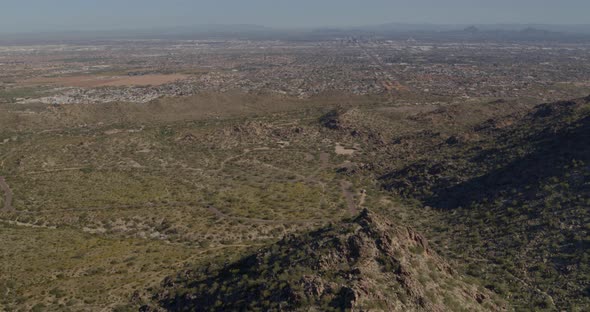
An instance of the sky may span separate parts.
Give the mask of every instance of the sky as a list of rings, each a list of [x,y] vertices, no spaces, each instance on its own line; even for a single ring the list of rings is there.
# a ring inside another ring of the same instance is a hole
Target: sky
[[[514,23],[523,24],[590,24],[590,0],[383,0],[165,0],[0,0],[0,32],[20,32],[135,29],[212,24],[254,24],[280,28],[309,27],[359,26],[387,23],[476,24]]]

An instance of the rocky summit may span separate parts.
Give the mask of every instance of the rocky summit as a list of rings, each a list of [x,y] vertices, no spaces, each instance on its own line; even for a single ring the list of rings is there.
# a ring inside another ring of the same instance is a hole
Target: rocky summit
[[[156,294],[154,300],[159,306],[143,307],[143,311],[250,311],[254,310],[301,311],[441,311],[500,311],[504,309],[502,303],[488,291],[470,283],[430,248],[425,238],[411,228],[395,224],[381,216],[365,209],[357,217],[304,234],[287,236],[276,244],[233,263],[219,266],[212,266],[192,271],[186,271],[165,280],[160,291]]]

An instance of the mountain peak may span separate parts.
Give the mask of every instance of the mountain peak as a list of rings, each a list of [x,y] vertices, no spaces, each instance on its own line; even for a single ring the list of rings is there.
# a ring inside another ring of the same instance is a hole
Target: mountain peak
[[[468,283],[429,247],[425,238],[408,227],[400,226],[366,208],[354,219],[330,225],[309,233],[288,236],[276,244],[226,266],[184,272],[177,277],[168,279],[154,299],[159,306],[167,310],[178,311],[196,309],[206,311],[251,309],[296,311],[302,308],[314,307],[320,310],[365,310],[406,311],[410,310],[447,311],[454,305],[465,307],[472,311],[502,310],[489,291]]]

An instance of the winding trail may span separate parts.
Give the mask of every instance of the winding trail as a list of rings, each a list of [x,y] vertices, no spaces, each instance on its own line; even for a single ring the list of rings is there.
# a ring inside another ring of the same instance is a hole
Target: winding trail
[[[26,174],[31,175],[36,175],[50,173],[61,172],[74,171],[78,171],[84,169],[84,167],[75,167],[73,168],[65,168],[48,170],[38,171],[31,171],[26,173]]]
[[[71,208],[57,208],[40,210],[30,211],[19,211],[19,213],[24,214],[48,213],[59,212],[78,212],[99,211],[119,209],[122,210],[131,210],[153,208],[165,208],[176,207],[191,206],[194,204],[191,202],[185,202],[179,201],[177,202],[171,202],[158,204],[151,202],[142,203],[138,204],[125,204],[117,205],[95,206],[77,207]]]
[[[12,207],[12,203],[13,195],[12,191],[6,182],[5,178],[1,176],[0,177],[0,188],[4,193],[4,208],[2,208],[6,211],[12,211],[15,209]]]
[[[341,189],[344,196],[346,200],[349,212],[353,215],[356,215],[357,211],[357,209],[352,191],[349,189],[354,185],[350,182],[345,180],[341,180]]]
[[[241,153],[237,155],[231,156],[225,159],[221,162],[219,167],[216,169],[212,170],[212,172],[220,172],[224,170],[226,165],[231,162],[247,155],[252,152],[263,151],[270,151],[275,150],[267,147],[266,147],[257,147],[259,148],[247,149],[246,149]]]
[[[545,297],[550,300],[553,305],[555,306],[555,301],[553,297],[551,295],[537,287],[537,286],[532,284],[513,274],[511,272],[505,271],[510,277],[524,285],[530,289]],[[460,257],[463,261],[474,261],[487,263],[491,263],[492,261],[486,258],[479,257],[464,256]]]
[[[321,152],[319,157],[320,159],[320,170],[327,168],[329,165],[330,154],[323,152]]]
[[[244,152],[238,155],[229,157],[223,160],[218,168],[212,171],[213,172],[220,172],[224,170],[227,163],[228,164],[230,162],[240,158],[250,153],[250,150],[245,150]]]
[[[361,195],[359,201],[358,207],[363,208],[364,205],[366,200],[367,194],[366,190],[363,190],[361,193]]]
[[[207,209],[219,219],[225,219],[255,223],[260,224],[307,224],[333,221],[329,219],[321,219],[299,220],[295,219],[291,220],[271,220],[252,218],[240,217],[236,217],[228,215],[224,213],[218,209],[212,206],[208,206]]]
[[[328,222],[333,220],[327,219],[293,220],[271,220],[255,218],[237,217],[228,215],[224,213],[217,208],[212,206],[208,206],[207,209],[219,219],[225,219],[262,224],[308,224],[322,222]],[[319,154],[320,166],[314,173],[307,177],[291,170],[280,168],[270,164],[258,161],[259,164],[271,169],[294,175],[301,180],[312,183],[318,183],[325,191],[325,184],[316,177],[319,172],[326,169],[330,166],[329,162],[330,154],[323,152]],[[353,184],[342,179],[341,183],[343,195],[346,199],[348,208],[351,214],[356,214],[357,208],[355,203],[353,194],[350,190]],[[238,155],[226,158],[221,164],[219,168],[214,171],[218,172],[222,171],[228,163],[246,155],[253,151],[265,151],[270,150],[267,148],[257,148],[259,149],[247,150]]]
[[[23,211],[20,213],[33,213],[63,211],[91,211],[115,209],[136,209],[160,207],[183,206],[193,204],[188,202],[170,202],[172,203],[161,204],[147,203],[141,204],[113,205],[98,207],[84,207],[66,208],[38,211],[33,212]],[[273,220],[231,216],[224,213],[215,207],[210,206],[206,208],[219,219],[227,219],[262,224],[307,224],[333,221],[330,219],[312,219],[304,220],[300,219],[288,220]],[[295,175],[299,179],[311,183],[318,183],[325,191],[325,183],[316,178],[317,174],[330,166],[330,153],[323,152],[319,154],[320,166],[314,173],[307,177],[291,170],[280,168],[270,164],[259,162],[259,164],[271,169]],[[346,180],[341,180],[340,186],[349,211],[353,215],[357,213],[358,208],[355,202],[353,192],[351,191],[352,183]],[[220,172],[224,170],[226,165],[253,152],[260,151],[268,151],[273,149],[266,147],[247,149],[240,154],[228,157],[222,161],[217,169],[212,170],[212,172]],[[14,211],[12,204],[13,194],[4,177],[0,177],[0,188],[5,194],[4,206],[3,211]],[[35,172],[31,172],[28,174],[37,174],[50,172],[79,170],[82,168],[66,168],[54,170]],[[364,202],[364,194],[361,198],[359,205],[362,206]]]
[[[271,164],[266,163],[258,161],[257,161],[259,164],[270,169],[288,174],[293,175],[299,179],[301,180],[305,180],[321,183],[317,181],[312,179],[313,180],[308,179],[308,177],[305,177],[305,176],[293,171],[286,169],[280,168]]]

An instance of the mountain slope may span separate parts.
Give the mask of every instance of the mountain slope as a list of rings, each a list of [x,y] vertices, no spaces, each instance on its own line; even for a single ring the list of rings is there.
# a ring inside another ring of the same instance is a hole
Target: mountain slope
[[[426,205],[448,211],[446,217],[452,229],[450,236],[459,238],[455,241],[457,251],[475,256],[482,256],[537,289],[536,294],[522,300],[536,303],[539,308],[561,307],[570,309],[590,307],[590,265],[590,117],[590,97],[582,99],[540,105],[508,127],[497,127],[503,121],[491,120],[473,129],[473,133],[478,133],[485,139],[475,142],[451,142],[442,146],[426,158],[382,176],[381,181],[384,187],[405,197],[417,199]],[[537,298],[542,294],[546,298]]]
[[[176,277],[167,279],[155,298],[160,308],[144,307],[144,310],[195,311],[256,310],[313,311],[342,311],[352,309],[362,311],[493,311],[502,310],[490,292],[468,283],[431,249],[421,235],[406,227],[398,226],[365,209],[359,216],[352,220],[329,226],[304,235],[287,237],[276,244],[237,262],[221,266],[183,272]]]

